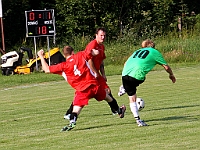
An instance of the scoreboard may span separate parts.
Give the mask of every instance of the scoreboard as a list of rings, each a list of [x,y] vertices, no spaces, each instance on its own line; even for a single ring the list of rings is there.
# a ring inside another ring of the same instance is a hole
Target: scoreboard
[[[54,10],[52,9],[48,10],[39,10],[25,11],[26,23],[26,36],[29,37],[49,36],[54,36],[55,34],[55,25]]]

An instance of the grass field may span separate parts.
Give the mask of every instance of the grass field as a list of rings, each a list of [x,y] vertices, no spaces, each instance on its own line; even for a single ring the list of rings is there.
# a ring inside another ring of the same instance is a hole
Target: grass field
[[[33,84],[35,83],[3,88],[1,85],[0,92],[0,108],[1,112],[0,123],[0,149],[3,150],[77,150],[133,150],[137,149],[144,150],[198,150],[200,146],[200,102],[199,98],[200,80],[200,67],[196,66],[194,67],[185,67],[173,70],[178,80],[175,84],[172,84],[165,71],[153,71],[148,74],[147,79],[142,85],[138,87],[138,96],[144,98],[146,106],[140,113],[141,118],[150,126],[144,127],[138,127],[135,122],[129,108],[129,104],[127,96],[117,97],[118,88],[121,83],[121,77],[118,75],[108,77],[108,82],[112,90],[113,95],[117,100],[119,105],[124,104],[128,107],[125,116],[122,120],[117,116],[112,115],[106,102],[97,102],[91,98],[89,105],[85,107],[78,118],[77,125],[74,129],[68,132],[60,132],[60,129],[69,122],[62,118],[66,110],[71,103],[74,91],[65,81],[56,81]]]

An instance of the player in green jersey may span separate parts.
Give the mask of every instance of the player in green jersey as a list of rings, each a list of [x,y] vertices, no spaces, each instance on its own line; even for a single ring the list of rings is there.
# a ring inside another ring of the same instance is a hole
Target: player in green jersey
[[[147,126],[147,125],[144,121],[140,119],[138,109],[136,103],[137,94],[136,93],[137,87],[145,81],[146,74],[153,69],[154,66],[158,64],[162,66],[166,71],[169,75],[170,80],[174,83],[176,82],[176,79],[174,75],[172,70],[165,60],[160,52],[154,48],[155,46],[154,42],[148,39],[142,42],[142,48],[138,50],[135,51],[128,59],[125,63],[122,73],[122,80],[123,86],[125,90],[128,95],[130,103],[130,108],[133,115],[137,122],[138,126]]]

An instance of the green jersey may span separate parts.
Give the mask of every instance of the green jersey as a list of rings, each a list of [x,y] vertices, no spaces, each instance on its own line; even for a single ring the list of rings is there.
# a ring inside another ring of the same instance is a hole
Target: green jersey
[[[144,80],[147,73],[153,69],[153,68],[156,64],[163,65],[167,65],[167,64],[161,53],[157,50],[153,48],[149,47],[145,48],[143,48],[136,51],[131,55],[125,63],[122,73],[122,76],[126,76],[127,75],[137,79],[138,80]]]

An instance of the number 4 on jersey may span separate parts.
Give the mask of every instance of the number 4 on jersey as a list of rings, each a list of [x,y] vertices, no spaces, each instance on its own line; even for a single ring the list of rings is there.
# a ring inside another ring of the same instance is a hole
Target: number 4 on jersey
[[[76,75],[81,76],[81,72],[78,70],[77,65],[74,65],[74,75],[76,76],[78,76]]]

